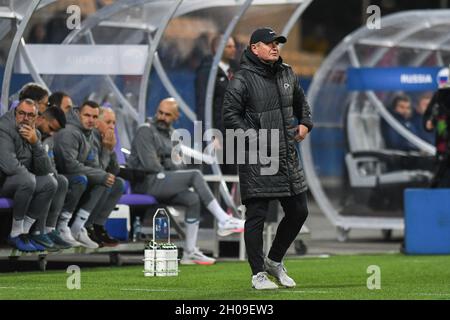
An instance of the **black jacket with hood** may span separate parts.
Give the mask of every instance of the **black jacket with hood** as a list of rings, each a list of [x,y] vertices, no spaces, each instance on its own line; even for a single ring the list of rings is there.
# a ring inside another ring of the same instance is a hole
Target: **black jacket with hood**
[[[311,131],[313,126],[310,107],[294,73],[290,66],[283,63],[281,58],[273,65],[264,63],[247,48],[242,55],[241,68],[235,75],[228,87],[224,99],[224,123],[226,129],[241,129],[245,130],[252,129],[259,133],[261,129],[268,129],[268,136],[267,149],[271,150],[273,143],[279,146],[278,169],[275,174],[263,175],[261,169],[270,165],[263,164],[259,161],[255,164],[248,164],[248,149],[246,145],[246,164],[239,164],[239,172],[241,197],[244,202],[249,198],[272,197],[284,197],[298,194],[307,190],[303,169],[301,165],[296,147],[295,137],[298,124],[303,124]],[[278,131],[279,137],[278,141],[271,141],[270,132],[274,129]],[[258,143],[262,143],[257,137]]]

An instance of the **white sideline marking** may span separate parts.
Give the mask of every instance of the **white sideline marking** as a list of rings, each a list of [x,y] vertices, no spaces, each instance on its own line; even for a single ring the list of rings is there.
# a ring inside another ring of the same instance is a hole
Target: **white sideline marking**
[[[134,288],[123,288],[119,290],[122,291],[136,291],[153,292],[175,292],[190,291],[187,289],[183,289],[179,290],[175,289],[152,289]]]
[[[282,287],[278,288],[283,290],[278,292],[283,293],[302,293],[310,294],[308,293],[319,294],[324,294],[331,293],[331,291],[317,291],[313,290],[309,291],[305,290],[294,290]],[[262,293],[269,293],[275,291],[273,290],[253,290],[253,292]]]
[[[450,296],[450,293],[418,293],[414,294],[411,295],[429,296]]]
[[[43,287],[0,287],[0,289],[7,289],[24,290],[53,290],[53,288]],[[58,289],[59,288],[55,289],[58,290]]]
[[[314,293],[323,294],[332,293],[329,291],[314,291],[298,290],[289,290],[289,289],[285,291],[284,290],[281,292],[286,293]]]

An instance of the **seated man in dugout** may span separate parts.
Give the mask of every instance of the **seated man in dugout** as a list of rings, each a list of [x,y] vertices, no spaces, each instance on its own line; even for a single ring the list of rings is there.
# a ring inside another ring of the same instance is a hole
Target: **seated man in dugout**
[[[36,122],[36,127],[42,135],[41,139],[43,145],[52,164],[52,176],[56,179],[58,187],[56,192],[52,200],[48,214],[40,217],[36,223],[32,232],[34,240],[40,244],[46,246],[48,251],[54,251],[62,249],[67,249],[72,246],[63,240],[56,228],[57,221],[62,209],[68,189],[68,181],[65,176],[57,172],[54,160],[53,149],[53,134],[64,128],[66,123],[66,118],[64,112],[58,108],[53,106],[47,108],[42,114],[37,117]]]
[[[48,99],[48,105],[50,106],[54,106],[59,108],[65,113],[67,113],[72,110],[73,106],[73,103],[71,97],[66,93],[62,91],[57,91],[59,92],[53,92]]]
[[[36,119],[38,115],[38,110],[34,100],[26,99],[19,102],[16,108],[9,111],[0,118],[0,143],[2,150],[0,157],[0,197],[11,197],[14,200],[12,226],[8,241],[11,246],[21,251],[29,252],[46,250],[46,247],[36,242],[30,233],[30,229],[37,220],[47,216],[52,200],[57,189],[57,181],[51,176],[52,170],[51,162],[41,142],[41,134],[36,128]]]
[[[58,219],[57,228],[63,240],[74,246],[82,246],[92,249],[98,248],[99,244],[90,238],[85,225],[99,200],[108,188],[114,188],[116,180],[114,175],[97,166],[99,155],[94,146],[94,137],[93,133],[99,114],[99,105],[93,101],[85,101],[79,109],[75,109],[67,114],[67,126],[54,135],[54,152],[56,167],[59,173],[65,175],[69,183],[69,188],[62,211]],[[76,209],[77,211],[70,229],[69,223]]]
[[[99,168],[115,176],[115,180],[112,187],[107,188],[97,203],[85,225],[90,238],[101,246],[113,247],[118,245],[119,241],[110,236],[105,228],[106,221],[114,209],[117,203],[124,192],[125,184],[123,179],[116,177],[120,170],[116,154],[114,150],[117,141],[115,135],[116,116],[113,110],[109,108],[100,107],[99,111],[99,116],[96,125],[97,129],[92,130],[94,147],[97,151],[98,155],[98,161],[92,164],[93,167]]]
[[[183,256],[180,264],[214,264],[216,260],[205,255],[196,247],[199,225],[201,202],[218,221],[218,233],[221,237],[236,232],[242,232],[244,227],[244,221],[230,216],[221,208],[199,170],[183,170],[183,164],[177,166],[172,159],[172,146],[171,135],[174,129],[172,125],[179,117],[178,103],[172,98],[166,98],[160,102],[155,117],[138,128],[131,147],[131,153],[126,164],[130,168],[146,172],[145,180],[132,182],[132,188],[135,193],[149,194],[155,197],[158,201],[176,205],[181,205],[186,207],[185,221],[186,225],[186,236]]]

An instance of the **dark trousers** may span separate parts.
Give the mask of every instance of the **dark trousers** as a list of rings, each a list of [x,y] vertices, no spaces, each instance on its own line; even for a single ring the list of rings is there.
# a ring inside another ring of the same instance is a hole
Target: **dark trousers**
[[[263,234],[264,224],[268,212],[269,202],[276,199],[280,201],[282,207],[285,215],[279,223],[274,241],[268,254],[269,259],[277,262],[281,262],[288,249],[299,233],[308,215],[306,191],[295,196],[275,198],[253,198],[246,201],[246,217],[244,238],[249,262],[253,276],[258,273],[264,271]]]

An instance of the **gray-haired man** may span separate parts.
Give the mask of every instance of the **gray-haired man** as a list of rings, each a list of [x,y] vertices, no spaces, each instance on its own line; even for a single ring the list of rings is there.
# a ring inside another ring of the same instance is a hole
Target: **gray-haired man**
[[[117,176],[120,170],[116,154],[114,150],[116,143],[115,132],[116,118],[113,109],[101,107],[96,125],[97,129],[93,131],[93,140],[94,146],[98,153],[99,162],[92,165],[116,176],[114,184],[104,192],[102,196],[98,201],[94,209],[85,225],[88,232],[89,237],[101,246],[108,246],[112,247],[118,245],[119,241],[109,236],[105,227],[106,221],[116,205],[124,191],[125,182]]]

